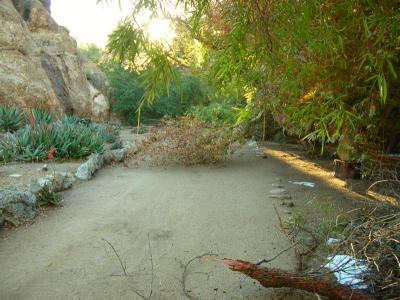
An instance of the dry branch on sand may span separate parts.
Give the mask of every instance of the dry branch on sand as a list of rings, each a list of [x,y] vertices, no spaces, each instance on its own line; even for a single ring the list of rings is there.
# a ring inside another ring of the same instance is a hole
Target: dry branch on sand
[[[368,291],[363,291],[343,283],[337,283],[327,279],[327,275],[331,273],[345,272],[347,276],[351,275],[349,270],[348,261],[340,265],[334,270],[324,272],[322,267],[315,271],[299,271],[298,265],[302,265],[301,259],[302,255],[298,255],[299,251],[295,251],[297,270],[293,272],[261,267],[260,263],[256,264],[240,260],[225,259],[222,261],[234,271],[240,272],[260,282],[264,287],[271,288],[289,287],[315,293],[333,299],[350,299],[354,300],[375,299],[399,299],[400,290],[400,214],[397,208],[393,207],[389,209],[360,210],[359,217],[353,219],[342,232],[343,238],[334,248],[332,258],[336,257],[339,253],[359,261],[365,262],[366,271],[362,276],[363,286],[368,287]],[[287,235],[292,244],[292,248],[298,249],[291,236]],[[277,211],[282,230],[282,221]]]
[[[289,272],[280,270],[264,268],[245,261],[228,259],[224,259],[223,262],[227,265],[234,271],[240,272],[260,282],[261,285],[268,288],[276,288],[289,287],[311,292],[316,293],[322,296],[326,296],[330,299],[339,300],[347,299],[358,300],[367,300],[375,298],[363,292],[353,290],[348,287],[336,284],[329,281],[310,277],[303,273],[299,272]]]

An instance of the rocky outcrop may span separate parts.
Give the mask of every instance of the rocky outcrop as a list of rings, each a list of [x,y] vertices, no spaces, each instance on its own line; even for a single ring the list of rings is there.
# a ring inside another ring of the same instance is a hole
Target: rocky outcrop
[[[50,15],[50,0],[0,0],[0,104],[7,104],[27,108],[44,108],[59,117],[65,114],[73,114],[99,121],[104,121],[108,119],[110,109],[109,102],[104,90],[100,90],[88,81],[88,69],[93,73],[102,74],[95,66],[88,66],[89,64],[78,52],[76,42],[64,27],[59,26]],[[104,74],[103,76],[96,76],[96,80],[104,80],[101,86],[106,86]]]

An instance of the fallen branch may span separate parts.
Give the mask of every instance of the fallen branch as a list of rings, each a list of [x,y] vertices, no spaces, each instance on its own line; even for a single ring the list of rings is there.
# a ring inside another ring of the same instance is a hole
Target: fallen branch
[[[293,288],[317,294],[328,297],[329,299],[338,300],[350,299],[353,300],[372,300],[376,298],[364,292],[353,290],[349,287],[337,284],[326,280],[307,277],[304,273],[298,272],[292,272],[275,269],[263,268],[246,261],[228,259],[224,259],[223,263],[229,266],[231,270],[242,273],[258,281],[263,286],[267,288],[281,288],[286,287]]]
[[[182,285],[183,291],[186,297],[187,297],[190,299],[197,299],[196,297],[192,296],[189,292],[186,287],[186,282],[188,271],[189,266],[195,261],[207,256],[217,256],[216,254],[208,253],[204,253],[204,254],[197,256],[191,259],[185,264],[184,269],[182,276]]]
[[[367,192],[369,191],[375,186],[381,183],[386,183],[390,182],[400,184],[400,180],[393,180],[395,179],[391,180],[389,179],[387,180],[380,180],[375,182],[368,187]]]

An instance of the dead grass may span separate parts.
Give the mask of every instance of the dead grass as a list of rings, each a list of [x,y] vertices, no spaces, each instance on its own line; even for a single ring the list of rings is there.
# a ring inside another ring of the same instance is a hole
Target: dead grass
[[[398,207],[392,206],[379,207],[381,208],[360,210],[359,216],[351,220],[342,233],[344,238],[335,248],[333,252],[336,254],[346,254],[356,258],[365,260],[368,264],[370,271],[365,278],[365,282],[374,296],[380,299],[399,299],[400,291],[400,211]]]

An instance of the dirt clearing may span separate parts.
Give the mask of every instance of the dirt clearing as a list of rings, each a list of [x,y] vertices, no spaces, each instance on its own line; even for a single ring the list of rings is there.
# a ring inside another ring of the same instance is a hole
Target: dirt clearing
[[[289,243],[280,229],[273,205],[277,206],[283,217],[287,218],[297,210],[301,210],[310,220],[314,217],[317,203],[332,204],[332,213],[354,206],[348,195],[330,187],[318,178],[309,176],[274,157],[264,158],[255,156],[255,148],[248,146],[230,160],[213,166],[150,168],[143,167],[134,169],[114,166],[100,171],[93,181],[76,184],[72,190],[64,193],[64,208],[52,210],[36,219],[34,224],[10,230],[2,230],[0,244],[0,299],[142,299],[138,294],[148,297],[152,291],[152,299],[187,299],[184,293],[182,280],[185,264],[193,258],[208,253],[216,255],[194,260],[187,269],[185,281],[187,293],[197,299],[306,299],[304,295],[294,293],[289,290],[266,290],[248,278],[232,272],[217,260],[225,257],[242,259],[255,262],[270,257],[289,247]],[[274,184],[282,184],[292,196],[293,208],[281,206],[282,201],[267,197]],[[290,250],[272,262],[269,266],[290,270],[295,267],[295,261]],[[314,188],[293,184],[288,182],[309,181],[316,183]],[[120,257],[128,275],[124,276],[123,270],[113,250],[106,241],[111,243]]]

